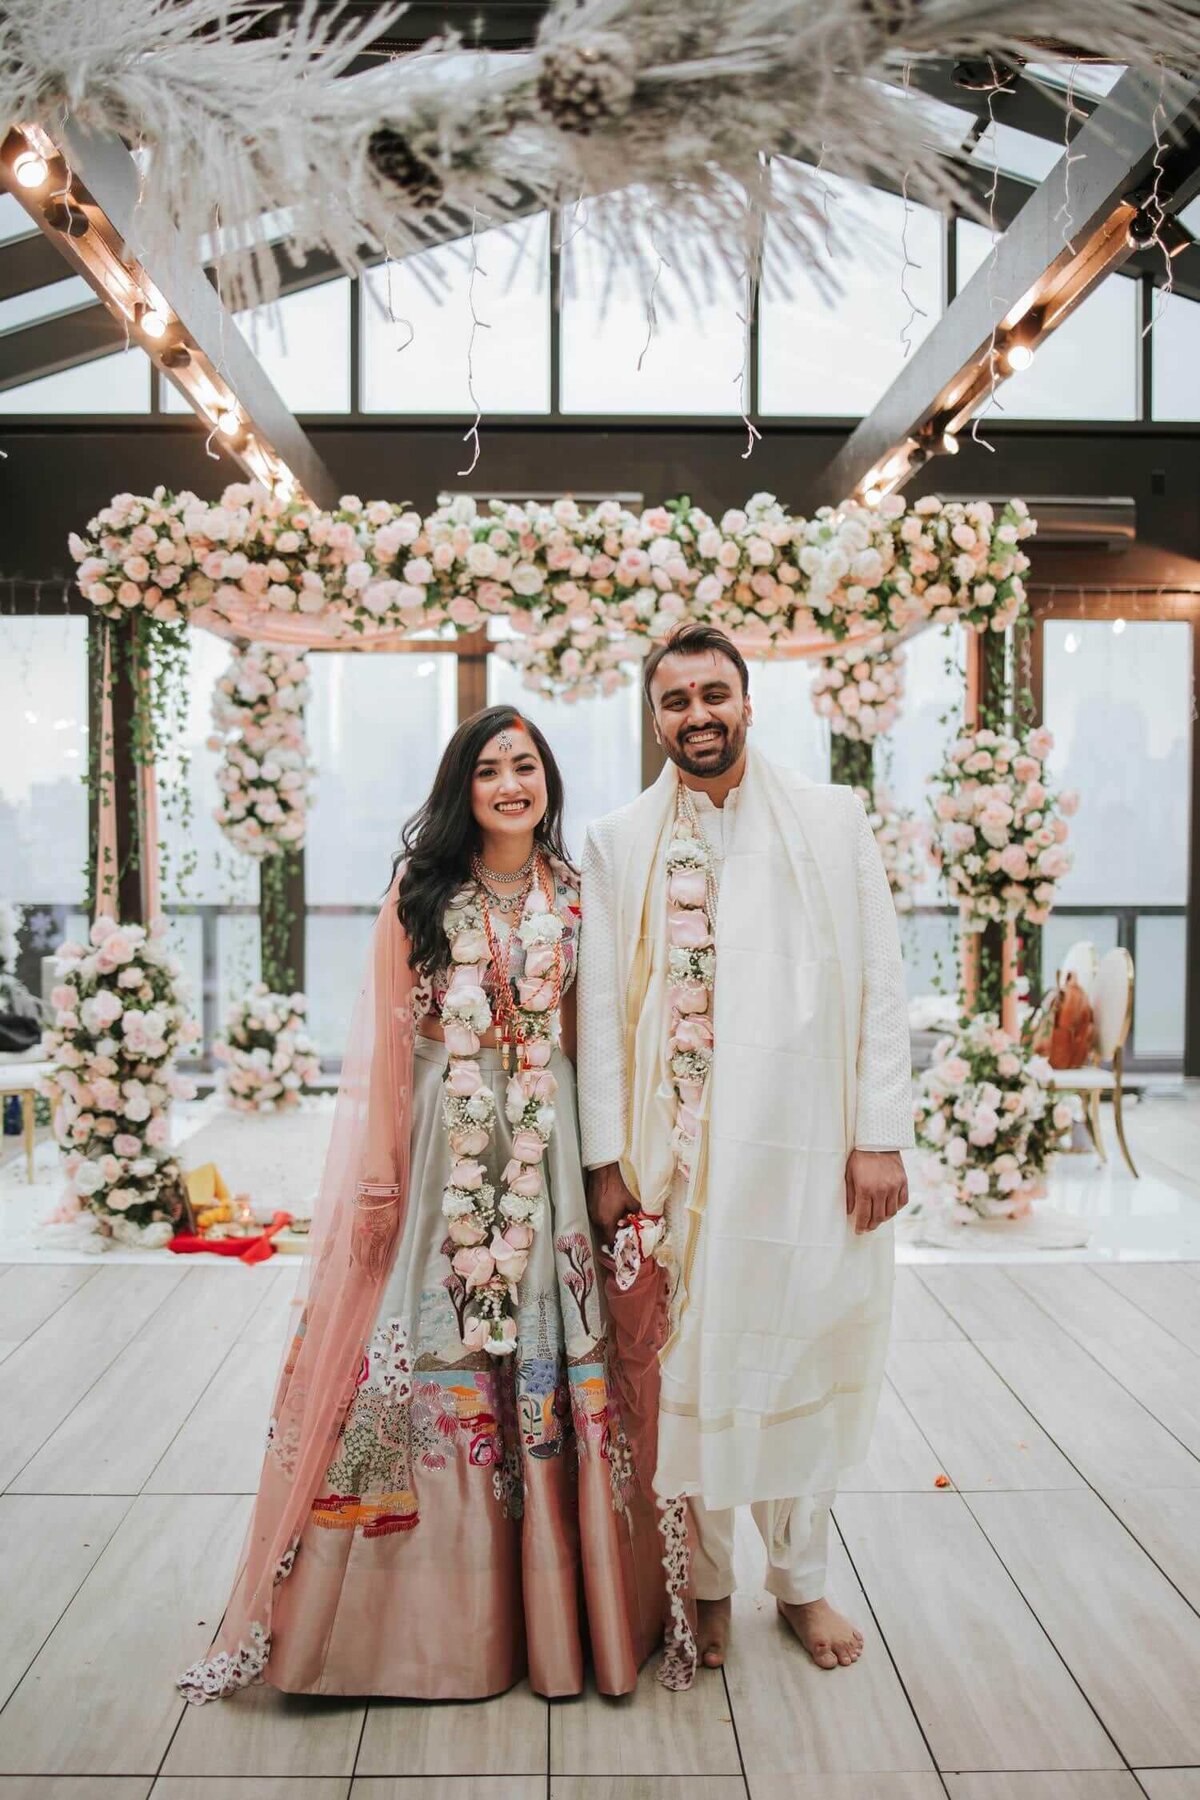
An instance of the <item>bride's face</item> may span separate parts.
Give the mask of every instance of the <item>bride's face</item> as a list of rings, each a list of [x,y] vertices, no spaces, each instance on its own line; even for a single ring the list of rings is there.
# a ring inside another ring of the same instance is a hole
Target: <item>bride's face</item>
[[[547,793],[544,766],[530,735],[518,722],[502,729],[484,745],[476,764],[472,782],[472,812],[485,837],[530,837],[547,811]]]

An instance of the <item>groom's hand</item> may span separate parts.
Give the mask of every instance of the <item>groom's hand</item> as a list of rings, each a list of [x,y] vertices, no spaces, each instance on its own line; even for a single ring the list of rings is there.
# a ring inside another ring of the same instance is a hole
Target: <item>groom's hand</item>
[[[622,1178],[619,1164],[614,1163],[587,1171],[587,1201],[589,1214],[602,1247],[608,1247],[612,1242],[619,1222],[628,1213],[638,1211],[637,1202]]]
[[[853,1218],[855,1232],[859,1234],[873,1230],[886,1221],[895,1217],[908,1202],[907,1178],[901,1154],[894,1151],[873,1152],[856,1149],[850,1153],[846,1169],[846,1205],[848,1215]]]

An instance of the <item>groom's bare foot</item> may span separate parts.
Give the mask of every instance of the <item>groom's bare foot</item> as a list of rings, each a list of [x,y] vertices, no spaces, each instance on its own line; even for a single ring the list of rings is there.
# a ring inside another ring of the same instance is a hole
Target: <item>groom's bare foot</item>
[[[823,1669],[849,1666],[858,1660],[864,1649],[864,1639],[858,1629],[823,1598],[812,1603],[794,1604],[777,1601],[778,1609],[816,1665]]]
[[[723,1665],[728,1644],[731,1622],[731,1599],[727,1597],[720,1600],[711,1601],[697,1600],[697,1640],[703,1665],[709,1668],[718,1668]]]

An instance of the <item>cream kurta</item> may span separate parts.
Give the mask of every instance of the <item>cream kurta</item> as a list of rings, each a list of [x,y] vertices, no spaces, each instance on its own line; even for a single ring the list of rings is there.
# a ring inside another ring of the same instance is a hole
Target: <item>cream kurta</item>
[[[897,928],[886,877],[862,807],[849,789],[814,785],[751,754],[733,811],[722,823],[724,856],[716,935],[715,1056],[704,1108],[705,1144],[690,1202],[670,1205],[682,1267],[678,1331],[663,1356],[657,1487],[662,1494],[697,1494],[712,1508],[833,1490],[839,1471],[864,1456],[874,1416],[890,1320],[893,1251],[891,1227],[857,1237],[845,1212],[844,1169],[850,1148],[899,1149],[912,1142],[909,1041]],[[671,1114],[664,1058],[666,931],[661,861],[675,809],[676,772],[669,767],[652,790],[591,828],[584,859],[585,923],[581,958],[580,1083],[584,1160],[590,1167],[619,1160],[644,1203],[665,1192],[662,1124]]]

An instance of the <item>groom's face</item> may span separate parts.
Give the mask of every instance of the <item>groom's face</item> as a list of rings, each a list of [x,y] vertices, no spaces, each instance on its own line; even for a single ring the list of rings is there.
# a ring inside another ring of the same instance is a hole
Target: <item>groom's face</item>
[[[687,773],[700,777],[718,777],[728,772],[742,756],[752,715],[749,697],[743,693],[739,671],[731,661],[713,650],[694,654],[672,654],[665,656],[654,672],[650,694],[656,737],[670,759]]]

